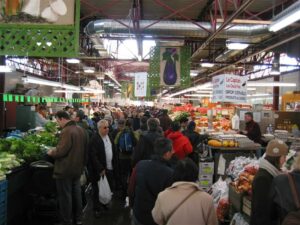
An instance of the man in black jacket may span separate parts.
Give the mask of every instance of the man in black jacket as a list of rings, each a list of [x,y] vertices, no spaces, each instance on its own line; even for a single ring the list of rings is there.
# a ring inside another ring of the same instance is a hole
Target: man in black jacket
[[[155,153],[152,160],[143,160],[139,162],[136,166],[134,173],[135,173],[135,179],[130,179],[135,181],[134,195],[133,212],[133,220],[135,224],[151,225],[155,225],[151,212],[154,206],[157,197],[160,192],[171,185],[171,178],[174,171],[168,166],[168,162],[171,158],[173,154],[172,147],[172,141],[168,139],[164,138],[158,138],[155,143],[154,149]]]
[[[240,132],[245,135],[251,140],[252,140],[256,143],[261,143],[261,132],[259,124],[254,121],[253,118],[253,114],[252,112],[249,112],[245,113],[245,118],[246,126],[245,131]]]
[[[154,153],[154,144],[156,140],[160,137],[164,137],[158,132],[159,123],[156,118],[151,118],[147,121],[148,131],[142,133],[135,149],[134,150],[132,158],[132,166],[134,167],[139,161],[144,160],[152,158],[151,157]]]
[[[99,193],[98,182],[100,179],[100,177],[106,175],[110,186],[113,191],[115,184],[115,180],[114,180],[117,163],[116,151],[114,143],[110,136],[108,135],[109,131],[109,123],[105,120],[100,120],[97,125],[98,129],[98,133],[95,134],[91,139],[89,145],[89,165],[88,165],[90,177],[92,185],[93,193],[93,205],[96,217],[98,217],[100,213],[101,205],[99,201]]]

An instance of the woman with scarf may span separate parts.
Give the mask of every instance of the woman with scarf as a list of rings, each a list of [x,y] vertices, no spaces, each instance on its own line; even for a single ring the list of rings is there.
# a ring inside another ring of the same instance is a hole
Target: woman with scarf
[[[251,210],[252,209],[250,225],[271,225],[275,224],[272,218],[275,218],[271,214],[271,210],[272,200],[270,196],[270,192],[273,179],[281,173],[281,168],[285,161],[288,153],[288,147],[283,141],[275,139],[275,140],[270,141],[266,149],[266,152],[263,158],[260,159],[258,172],[255,177],[252,186],[253,190]]]

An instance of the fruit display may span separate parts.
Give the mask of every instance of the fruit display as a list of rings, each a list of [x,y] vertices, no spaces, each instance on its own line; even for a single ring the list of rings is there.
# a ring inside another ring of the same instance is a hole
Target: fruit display
[[[225,219],[229,213],[230,206],[229,201],[229,199],[228,198],[224,198],[220,200],[216,210],[218,220],[222,222],[226,221],[225,220]]]
[[[239,156],[241,157],[236,157],[235,159],[231,161],[227,169],[226,170],[226,175],[230,177],[234,180],[236,180],[242,172],[246,171],[247,173],[248,169],[250,173],[253,174],[258,168],[258,161],[256,158],[252,158],[243,156]],[[251,172],[250,168],[253,169]],[[255,168],[257,169],[254,169]]]
[[[257,160],[254,159],[247,162],[252,162],[245,166],[241,172],[240,171],[236,180],[231,184],[235,188],[236,192],[241,193],[247,193],[248,195],[252,195],[252,184],[255,176],[258,170],[258,164]]]
[[[208,143],[209,146],[216,147],[222,147],[222,143],[220,141],[216,140],[209,140]]]

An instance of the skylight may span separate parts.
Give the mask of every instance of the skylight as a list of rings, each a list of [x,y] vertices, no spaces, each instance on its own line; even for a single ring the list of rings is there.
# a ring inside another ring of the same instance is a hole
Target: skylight
[[[109,54],[118,59],[136,59],[138,58],[138,54],[137,41],[134,39],[128,39],[120,41],[121,40],[112,40],[104,39],[103,43]],[[149,59],[149,53],[152,47],[156,46],[156,45],[155,41],[151,40],[143,40],[143,58],[145,59]]]

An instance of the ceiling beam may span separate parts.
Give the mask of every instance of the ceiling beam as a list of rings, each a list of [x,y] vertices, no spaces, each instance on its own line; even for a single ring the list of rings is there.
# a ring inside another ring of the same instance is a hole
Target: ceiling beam
[[[95,11],[92,11],[92,12],[88,14],[83,17],[80,18],[81,21],[94,15],[97,13],[99,13],[99,11],[98,10],[100,10],[102,11],[102,12],[107,10],[113,6],[114,6],[122,0],[112,0],[114,1],[109,1],[108,3],[103,5],[102,7]],[[84,4],[85,2],[81,0]]]
[[[192,60],[196,60],[199,59],[199,56],[202,51],[209,45],[211,41],[215,39],[218,34],[228,25],[241,13],[255,0],[247,0],[224,22],[215,32],[211,34],[203,44],[194,52],[192,56]]]
[[[243,61],[247,60],[247,59],[257,55],[258,54],[268,51],[269,51],[275,48],[284,44],[300,37],[300,32],[293,35],[287,35],[287,37],[282,38],[281,41],[277,41],[277,42],[262,49],[246,56],[238,60],[231,64],[221,68],[205,76],[206,78],[211,77],[218,74],[218,73],[222,72],[227,69],[233,65],[240,63],[243,63]],[[202,78],[200,78],[194,81],[196,83],[202,80]]]
[[[121,20],[115,18],[111,18],[108,14],[106,14],[104,10],[98,7],[93,4],[90,3],[89,0],[81,0],[81,3],[85,4],[85,5],[94,10],[94,12],[100,13],[107,18],[112,19],[116,21],[122,25],[129,29],[129,33],[130,31],[130,26],[129,26],[121,21]]]
[[[168,5],[159,0],[155,0],[153,1],[162,7],[175,14],[176,14],[181,17],[188,21],[189,21],[194,24],[200,28],[204,30],[208,33],[212,33],[209,30],[202,26],[198,23],[194,21],[190,18],[179,12],[183,10],[176,10],[171,7]],[[192,4],[193,5],[197,4],[204,1],[202,0],[201,1],[195,2],[194,2],[188,6],[184,8],[190,8]]]

